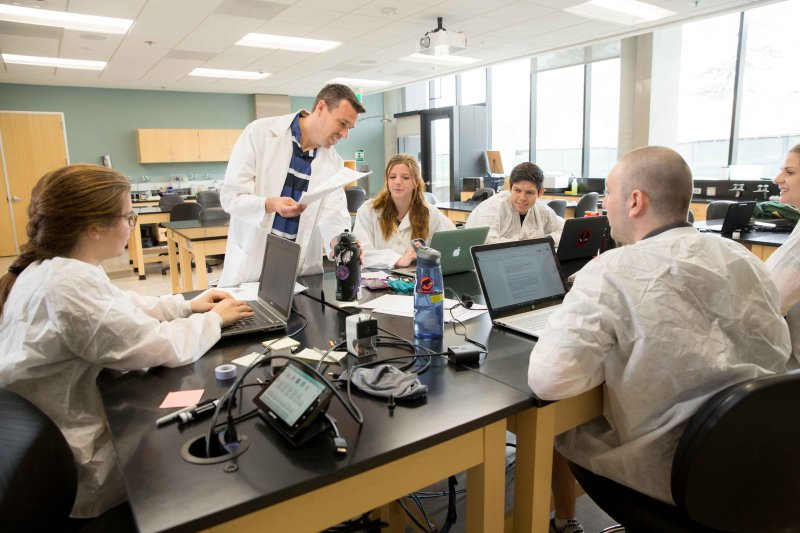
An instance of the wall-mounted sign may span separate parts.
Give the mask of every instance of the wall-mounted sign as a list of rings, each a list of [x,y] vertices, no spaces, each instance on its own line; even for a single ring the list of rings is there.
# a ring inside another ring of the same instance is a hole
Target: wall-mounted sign
[[[364,160],[364,150],[362,149],[357,149],[359,150],[355,150],[355,160],[358,162],[363,162]]]

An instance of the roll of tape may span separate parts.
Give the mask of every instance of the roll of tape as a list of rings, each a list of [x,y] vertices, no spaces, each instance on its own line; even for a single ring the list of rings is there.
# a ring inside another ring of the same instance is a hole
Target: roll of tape
[[[215,368],[215,375],[218,380],[229,380],[235,378],[237,375],[237,367],[233,364],[224,364]]]

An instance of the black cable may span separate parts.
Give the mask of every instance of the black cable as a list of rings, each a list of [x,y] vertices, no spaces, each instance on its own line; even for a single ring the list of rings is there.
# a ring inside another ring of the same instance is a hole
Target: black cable
[[[465,341],[469,342],[482,349],[488,355],[487,347],[481,343],[470,338],[467,334],[467,327],[461,320],[455,317],[453,310],[460,306],[466,308],[462,300],[454,290],[449,287],[445,287],[445,292],[450,291],[455,297],[458,303],[448,310],[453,321],[452,324],[454,333],[463,337]],[[456,323],[464,329],[463,333],[459,332],[456,327]]]
[[[419,529],[428,533],[435,533],[421,524],[416,518],[406,507],[403,503],[402,500],[398,499],[397,502],[406,514]]]

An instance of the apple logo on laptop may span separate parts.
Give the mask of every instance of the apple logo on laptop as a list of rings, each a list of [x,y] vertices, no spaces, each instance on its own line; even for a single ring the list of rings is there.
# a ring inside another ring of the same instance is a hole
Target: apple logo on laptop
[[[461,247],[460,246],[455,249],[454,250],[452,255],[453,257],[457,257],[460,255],[461,251]]]

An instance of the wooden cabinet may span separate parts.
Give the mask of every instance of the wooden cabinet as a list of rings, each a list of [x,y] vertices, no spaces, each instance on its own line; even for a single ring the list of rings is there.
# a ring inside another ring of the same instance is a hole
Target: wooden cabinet
[[[200,161],[227,161],[230,153],[227,143],[227,130],[198,130],[199,148],[199,153]]]
[[[212,129],[137,129],[137,143],[140,163],[223,161],[228,160],[234,144],[242,130]]]

